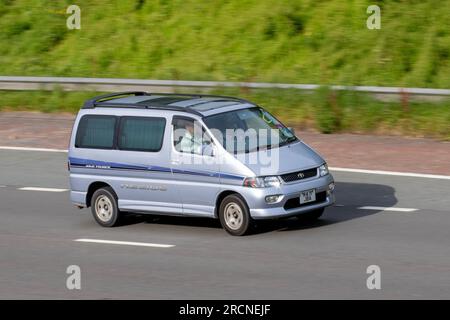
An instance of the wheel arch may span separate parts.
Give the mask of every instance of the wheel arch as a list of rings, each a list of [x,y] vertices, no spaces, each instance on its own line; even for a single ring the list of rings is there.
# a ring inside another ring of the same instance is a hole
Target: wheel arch
[[[115,192],[111,185],[108,184],[108,183],[101,181],[98,181],[91,183],[88,188],[88,190],[86,196],[86,206],[89,207],[91,206],[92,197],[95,191],[101,188],[107,187],[111,188],[114,192],[114,196],[116,196],[117,197]]]
[[[214,217],[217,218],[220,216],[218,215],[221,202],[228,196],[234,194],[238,195],[246,202],[244,197],[239,192],[232,190],[224,190],[219,193],[216,198],[214,213]]]

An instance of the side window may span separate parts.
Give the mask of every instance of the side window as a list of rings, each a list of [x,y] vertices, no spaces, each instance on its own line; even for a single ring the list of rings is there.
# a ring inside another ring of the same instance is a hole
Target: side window
[[[86,115],[81,118],[79,123],[75,143],[75,147],[80,148],[112,149],[114,146],[114,139],[116,123],[117,119],[113,116],[93,115]]]
[[[175,148],[178,152],[195,154],[204,155],[211,155],[212,142],[199,122],[191,118],[183,117],[174,117],[172,122],[173,126],[173,143]]]
[[[137,151],[156,152],[160,151],[162,147],[165,127],[166,122],[165,118],[149,117],[122,117],[120,123],[120,127],[118,139],[118,145],[119,149],[124,150]]]

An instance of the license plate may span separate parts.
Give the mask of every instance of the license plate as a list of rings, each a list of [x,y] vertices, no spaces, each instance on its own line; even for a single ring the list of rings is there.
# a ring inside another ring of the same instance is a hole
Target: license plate
[[[300,204],[302,204],[312,202],[316,200],[316,196],[315,189],[311,189],[311,190],[302,191],[300,194]]]

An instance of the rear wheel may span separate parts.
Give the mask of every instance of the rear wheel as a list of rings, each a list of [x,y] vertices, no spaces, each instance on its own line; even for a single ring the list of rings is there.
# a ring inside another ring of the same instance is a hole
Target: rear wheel
[[[313,211],[301,214],[296,216],[299,220],[304,221],[314,221],[320,218],[322,215],[325,209],[326,208],[322,208],[314,210]]]
[[[245,201],[242,197],[236,194],[232,194],[224,198],[220,205],[219,212],[219,217],[222,227],[230,234],[236,236],[241,236],[245,234],[250,231],[252,220],[249,213],[249,210]]]
[[[92,201],[91,210],[95,220],[99,224],[104,227],[113,227],[118,225],[120,218],[121,214],[118,208],[117,198],[112,188],[108,187],[104,187],[99,189],[95,191],[92,197]]]

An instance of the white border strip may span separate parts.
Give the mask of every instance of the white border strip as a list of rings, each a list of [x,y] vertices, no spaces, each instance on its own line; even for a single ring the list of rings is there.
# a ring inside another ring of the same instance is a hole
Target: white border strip
[[[77,239],[73,241],[79,242],[92,243],[109,244],[120,245],[137,246],[148,247],[167,248],[171,248],[176,246],[174,245],[164,244],[148,243],[138,242],[118,241],[109,240],[91,239]]]
[[[450,176],[446,175],[423,174],[417,173],[388,171],[376,170],[354,169],[350,168],[330,167],[328,168],[332,171],[342,172],[361,173],[366,174],[389,175],[394,176],[413,177],[420,178],[439,179],[450,180]]]
[[[18,188],[18,190],[27,191],[33,191],[50,192],[65,192],[69,190],[67,189],[63,189],[51,188],[33,187],[20,187],[22,188]]]
[[[384,211],[403,212],[412,212],[417,211],[420,209],[411,208],[407,208],[391,207],[387,207],[369,206],[362,206],[364,207],[360,207],[357,209],[366,210],[377,210]]]
[[[0,150],[7,150],[26,151],[35,151],[46,152],[50,152],[67,153],[68,151],[63,149],[59,149],[43,148],[22,147],[4,146],[0,146]]]

